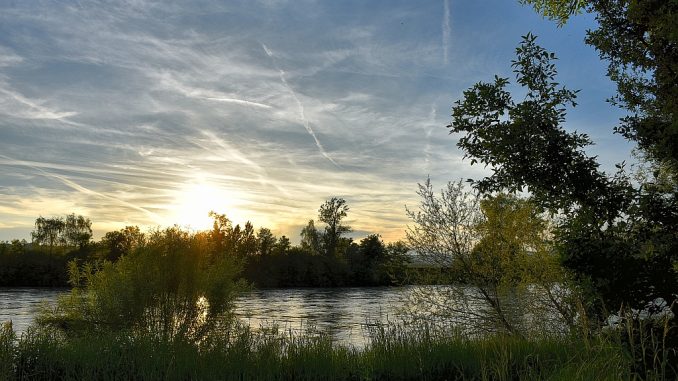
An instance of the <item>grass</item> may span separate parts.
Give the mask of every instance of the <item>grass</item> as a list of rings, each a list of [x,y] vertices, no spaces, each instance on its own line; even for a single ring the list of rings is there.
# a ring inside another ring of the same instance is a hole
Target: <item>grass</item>
[[[198,345],[180,341],[160,340],[152,337],[117,333],[101,333],[67,338],[57,331],[33,328],[17,339],[11,330],[6,327],[0,330],[0,376],[8,380],[311,380],[614,380],[635,379],[629,361],[618,345],[603,341],[588,344],[571,338],[544,338],[527,340],[504,336],[471,339],[458,335],[441,335],[425,328],[413,331],[395,327],[376,329],[368,346],[361,349],[334,344],[328,336],[320,334],[301,336],[269,332],[256,332],[242,328],[220,337],[212,337]]]

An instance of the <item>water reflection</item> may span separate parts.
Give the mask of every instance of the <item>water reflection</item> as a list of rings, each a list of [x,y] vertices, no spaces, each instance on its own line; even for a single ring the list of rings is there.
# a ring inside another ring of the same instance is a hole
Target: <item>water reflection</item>
[[[367,337],[366,326],[375,322],[382,323],[399,320],[397,315],[404,289],[398,288],[346,288],[328,289],[304,288],[302,289],[277,289],[253,291],[237,299],[236,315],[253,328],[266,328],[277,326],[286,331],[296,333],[311,329],[316,329],[331,335],[338,342],[362,345]]]
[[[365,343],[367,335],[366,328],[368,324],[400,321],[398,311],[402,303],[402,296],[408,292],[407,288],[338,288],[334,289],[312,288],[253,290],[237,298],[235,313],[237,317],[254,329],[269,328],[276,326],[288,332],[297,333],[313,328],[331,335],[338,342],[360,346]],[[0,290],[0,322],[11,320],[16,333],[24,332],[34,320],[37,309],[44,302],[55,303],[58,296],[69,291],[62,289],[57,290],[51,289],[13,288]]]
[[[69,292],[65,289],[22,288],[12,288],[4,289],[0,288],[0,324],[8,321],[12,321],[14,330],[18,333],[24,332],[34,320],[37,311],[43,303],[55,303],[59,295]]]

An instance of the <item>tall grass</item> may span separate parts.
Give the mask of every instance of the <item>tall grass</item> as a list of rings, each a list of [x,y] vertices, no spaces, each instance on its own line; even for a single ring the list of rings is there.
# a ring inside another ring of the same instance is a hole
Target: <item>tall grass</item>
[[[471,338],[456,334],[446,334],[424,327],[413,330],[390,326],[375,329],[367,346],[362,349],[336,344],[326,334],[294,335],[287,333],[257,332],[241,327],[198,344],[184,340],[168,340],[151,335],[112,333],[90,334],[78,337],[66,336],[53,329],[31,329],[17,339],[10,330],[0,330],[0,368],[3,379],[14,380],[242,380],[528,380],[635,380],[629,357],[614,342],[601,340],[587,345],[574,338],[544,338],[529,340],[508,336],[494,336],[483,338]]]

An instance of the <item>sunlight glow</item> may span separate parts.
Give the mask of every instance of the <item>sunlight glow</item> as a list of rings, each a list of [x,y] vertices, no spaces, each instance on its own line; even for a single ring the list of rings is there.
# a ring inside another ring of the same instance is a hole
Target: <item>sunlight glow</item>
[[[235,206],[237,200],[234,193],[212,184],[203,181],[186,184],[176,192],[174,204],[171,206],[170,215],[171,219],[170,223],[196,230],[205,230],[212,229],[213,219],[208,216],[210,211],[226,214],[228,218],[234,221],[240,218],[241,214]]]

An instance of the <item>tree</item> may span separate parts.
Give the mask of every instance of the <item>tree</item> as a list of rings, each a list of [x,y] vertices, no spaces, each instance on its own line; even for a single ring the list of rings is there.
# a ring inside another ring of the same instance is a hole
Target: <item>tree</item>
[[[633,114],[622,119],[615,131],[635,142],[655,160],[669,165],[674,173],[678,173],[678,23],[675,16],[678,12],[678,0],[635,1],[631,0],[520,0],[524,3],[533,5],[536,11],[562,24],[566,22],[571,15],[585,10],[596,15],[598,28],[587,33],[586,43],[596,48],[602,59],[608,60],[608,76],[617,83],[617,95],[611,99],[612,103],[629,110]]]
[[[386,250],[387,256],[385,265],[385,269],[388,275],[389,283],[393,285],[398,285],[407,284],[407,280],[408,276],[407,271],[407,267],[411,260],[407,253],[411,250],[409,247],[404,241],[400,240],[398,241],[387,243]]]
[[[421,202],[418,212],[407,210],[415,226],[408,228],[407,237],[410,246],[418,256],[440,271],[437,283],[451,286],[414,289],[409,300],[410,313],[417,318],[431,315],[467,329],[491,332],[501,332],[523,336],[539,327],[525,321],[531,314],[546,319],[551,316],[558,320],[558,325],[547,324],[550,329],[563,324],[571,327],[574,317],[565,300],[570,294],[562,291],[567,280],[549,240],[547,221],[540,215],[532,202],[508,195],[499,195],[482,200],[463,186],[463,182],[450,183],[436,196],[429,180],[418,188]]]
[[[351,272],[355,282],[358,284],[369,285],[376,285],[388,283],[388,275],[386,269],[386,260],[387,254],[385,245],[378,234],[371,234],[361,240],[359,244],[348,246],[352,249],[346,251],[346,256],[349,262]]]
[[[247,221],[244,228],[240,233],[236,240],[236,253],[243,257],[254,255],[257,253],[257,247],[258,242],[254,232],[254,228],[251,222]],[[237,229],[240,226],[236,226]]]
[[[608,75],[617,85],[617,94],[608,101],[629,111],[630,115],[622,118],[615,131],[638,144],[646,163],[653,169],[653,176],[639,179],[639,185],[633,192],[632,202],[624,213],[629,219],[612,224],[603,230],[582,215],[570,221],[565,230],[565,241],[578,248],[566,256],[568,265],[589,276],[595,288],[604,295],[609,308],[615,308],[622,303],[640,308],[658,297],[668,300],[677,299],[678,279],[678,258],[676,243],[678,236],[678,164],[678,23],[676,19],[678,0],[635,1],[631,0],[520,0],[533,6],[538,12],[563,24],[573,14],[584,11],[595,14],[598,28],[587,32],[585,42],[598,50],[600,57],[608,62]],[[613,264],[618,271],[613,277],[602,263]],[[622,276],[633,281],[618,284]],[[674,313],[678,312],[678,302],[674,307]]]
[[[233,257],[217,255],[209,249],[208,236],[200,233],[192,234],[175,227],[150,232],[147,243],[134,251],[133,255],[125,255],[115,262],[104,261],[100,266],[89,264],[79,265],[74,261],[69,263],[70,282],[73,287],[70,294],[60,298],[56,306],[43,311],[38,320],[40,324],[53,325],[69,334],[79,335],[89,332],[118,334],[127,339],[136,334],[147,335],[165,342],[176,340],[191,343],[205,345],[212,335],[219,336],[228,329],[232,321],[231,309],[238,292],[244,288],[242,282],[236,280],[240,269]]]
[[[576,93],[563,87],[559,88],[555,79],[557,72],[551,61],[556,57],[537,45],[535,36],[528,34],[516,50],[517,58],[512,65],[519,84],[528,89],[524,102],[515,103],[506,88],[509,83],[508,79],[496,77],[493,83],[479,83],[463,93],[463,99],[454,103],[450,133],[463,133],[457,144],[471,160],[472,165],[478,162],[491,167],[493,175],[474,182],[475,188],[482,193],[502,191],[516,192],[526,188],[540,205],[553,210],[563,209],[566,213],[579,208],[587,208],[594,214],[608,221],[614,220],[627,203],[628,184],[620,179],[610,179],[598,169],[599,165],[594,158],[585,155],[583,148],[592,143],[587,135],[566,132],[562,125],[565,120],[565,106],[575,105]]]
[[[232,223],[225,214],[221,214],[211,211],[208,215],[214,219],[212,231],[209,234],[210,239],[213,243],[213,249],[217,252],[238,256],[242,258],[257,253],[257,239],[255,235],[254,228],[251,222],[247,221],[244,228],[241,228],[239,224],[233,227]]]
[[[72,246],[76,246],[81,249],[88,244],[92,236],[92,231],[91,227],[92,223],[90,219],[79,215],[71,214],[66,216],[63,233],[66,244]]]
[[[528,303],[522,303],[521,309],[541,318],[528,324],[541,323],[539,328],[550,331],[563,327],[575,328],[576,305],[572,301],[577,297],[565,271],[560,264],[552,239],[551,225],[531,200],[521,199],[514,195],[498,194],[484,199],[479,203],[484,218],[477,227],[480,239],[474,246],[470,261],[462,264],[473,284],[482,285],[483,294],[488,293],[495,309],[515,308],[524,298]],[[507,290],[516,290],[528,297],[510,300],[512,305],[502,305],[501,293]],[[514,323],[507,321],[498,321],[509,331]],[[522,327],[523,332],[536,327]],[[502,318],[503,311],[496,316]]]
[[[127,255],[143,245],[145,241],[145,236],[137,226],[127,226],[120,230],[106,233],[100,242],[107,248],[106,260],[114,261],[125,255]]]
[[[332,197],[331,199],[322,204],[318,211],[319,215],[318,219],[326,224],[325,231],[323,236],[326,256],[337,255],[337,249],[343,235],[352,231],[350,226],[342,224],[342,221],[347,215],[349,208],[343,198]]]
[[[65,227],[65,224],[62,218],[57,217],[47,218],[40,216],[35,220],[35,229],[31,234],[33,241],[39,245],[49,245],[50,255],[53,251],[53,246],[64,243],[62,233]]]
[[[303,249],[309,251],[310,253],[317,254],[321,253],[322,249],[322,238],[320,233],[315,227],[313,220],[309,220],[308,224],[303,228],[300,234],[301,236],[301,242],[300,244]]]
[[[420,184],[417,193],[421,198],[418,210],[405,209],[414,226],[408,226],[406,234],[408,244],[421,262],[439,271],[438,276],[433,283],[442,284],[462,283],[463,279],[447,272],[454,261],[468,259],[471,255],[474,243],[478,241],[476,226],[480,223],[482,216],[479,209],[479,198],[465,189],[462,182],[450,183],[441,191],[439,197],[435,194],[429,178],[424,184]],[[452,325],[475,327],[479,329],[487,329],[486,316],[475,313],[473,305],[480,294],[465,292],[464,287],[415,288],[406,301],[407,312],[415,319],[423,319],[427,321],[448,320]]]
[[[270,229],[261,227],[259,230],[257,236],[257,241],[258,251],[260,255],[264,256],[271,255],[277,242],[277,238],[273,235]]]
[[[275,246],[275,254],[279,255],[283,255],[287,253],[290,249],[291,248],[291,244],[289,238],[284,235],[279,238],[277,243]]]
[[[464,133],[458,144],[473,164],[478,161],[491,166],[492,175],[474,183],[475,187],[482,192],[529,190],[537,205],[554,213],[561,211],[565,217],[558,230],[558,244],[565,266],[577,273],[582,283],[590,285],[602,302],[595,311],[600,318],[605,318],[603,311],[618,308],[622,305],[640,308],[659,297],[675,301],[678,282],[676,241],[678,228],[677,187],[667,192],[645,183],[636,188],[622,169],[612,178],[598,170],[598,162],[583,153],[582,148],[591,141],[584,135],[566,132],[561,126],[565,116],[564,108],[567,103],[574,105],[574,92],[558,87],[555,67],[551,62],[555,57],[535,44],[535,37],[528,34],[517,51],[518,58],[513,63],[519,84],[527,87],[527,98],[521,103],[514,103],[506,89],[508,79],[498,78],[491,84],[479,83],[464,93],[464,98],[454,104],[451,131]]]

